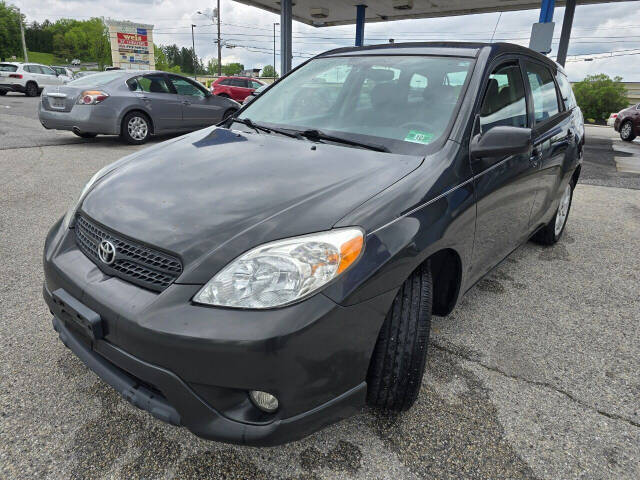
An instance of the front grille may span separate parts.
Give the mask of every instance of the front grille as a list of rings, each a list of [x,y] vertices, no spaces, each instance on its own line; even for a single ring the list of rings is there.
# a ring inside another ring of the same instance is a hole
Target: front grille
[[[121,278],[130,282],[155,291],[162,291],[175,281],[182,271],[182,264],[178,258],[157,250],[149,248],[100,226],[85,216],[79,215],[76,219],[75,230],[76,242],[81,251],[91,259],[105,273]],[[114,262],[108,265],[101,260],[98,254],[99,245],[103,240],[107,240],[115,246],[116,253]]]

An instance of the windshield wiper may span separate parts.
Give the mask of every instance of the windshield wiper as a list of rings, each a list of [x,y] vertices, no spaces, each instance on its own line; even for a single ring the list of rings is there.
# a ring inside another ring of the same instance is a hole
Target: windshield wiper
[[[382,145],[363,142],[330,135],[319,130],[315,129],[308,129],[303,131],[299,131],[298,134],[312,141],[323,140],[364,148],[380,152],[391,152],[386,146]]]
[[[300,138],[300,134],[296,132],[291,132],[286,130],[273,127],[267,127],[263,125],[257,123],[248,118],[233,118],[232,123],[235,122],[241,123],[257,131],[258,132],[262,131],[266,133],[273,133],[273,132],[294,138]]]
[[[257,132],[263,131],[267,133],[271,133],[271,129],[268,128],[254,123],[251,119],[247,118],[237,118],[233,117],[231,123],[236,122],[241,123],[253,129]]]

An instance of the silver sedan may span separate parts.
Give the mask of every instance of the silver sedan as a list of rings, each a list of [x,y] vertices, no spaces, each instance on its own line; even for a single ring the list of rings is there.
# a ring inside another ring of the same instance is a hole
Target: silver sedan
[[[201,84],[183,76],[157,71],[128,71],[121,70],[98,73],[72,81],[65,85],[46,88],[42,93],[39,109],[39,120],[46,129],[68,130],[83,138],[92,138],[99,134],[119,135],[127,142],[133,144],[145,143],[150,135],[163,133],[184,132],[200,129],[217,123],[238,110],[241,106],[233,100],[213,95]]]

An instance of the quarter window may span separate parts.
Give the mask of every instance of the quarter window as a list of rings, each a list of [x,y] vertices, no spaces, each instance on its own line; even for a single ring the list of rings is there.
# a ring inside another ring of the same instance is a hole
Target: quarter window
[[[527,78],[530,86],[533,99],[534,115],[536,123],[540,123],[553,116],[559,112],[558,101],[555,86],[552,75],[548,68],[538,64],[526,62],[526,66]]]
[[[520,69],[517,64],[501,65],[493,71],[489,78],[485,95],[480,112],[480,122],[481,132],[485,132],[496,126],[527,127],[527,113],[524,86]]]
[[[557,72],[556,78],[561,94],[564,103],[567,110],[571,109],[576,106],[576,102],[570,83],[565,75],[561,72]]]

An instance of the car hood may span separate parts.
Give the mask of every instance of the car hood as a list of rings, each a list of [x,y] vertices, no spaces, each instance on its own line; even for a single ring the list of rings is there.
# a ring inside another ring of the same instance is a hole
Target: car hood
[[[180,139],[156,145],[123,162],[97,182],[83,200],[82,211],[105,226],[129,237],[178,255],[182,258],[185,268],[179,283],[203,283],[228,262],[250,248],[272,240],[329,229],[346,214],[418,167],[423,157],[392,154],[328,144],[318,144],[271,134],[246,133],[213,127],[184,136]]]

